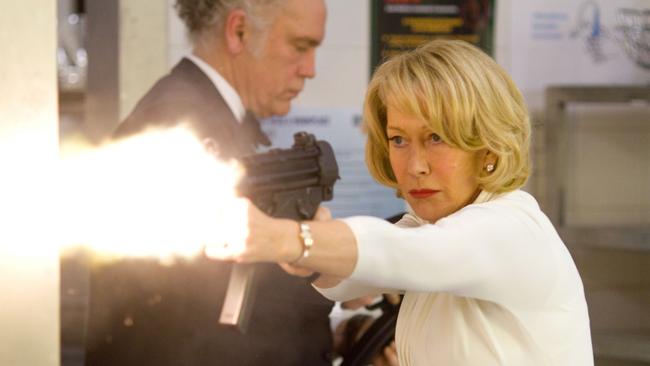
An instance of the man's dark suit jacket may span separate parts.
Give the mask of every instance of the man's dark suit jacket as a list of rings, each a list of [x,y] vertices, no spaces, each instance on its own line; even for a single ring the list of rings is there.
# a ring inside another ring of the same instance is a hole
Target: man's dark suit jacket
[[[119,366],[260,365],[329,366],[332,341],[328,315],[333,304],[315,291],[304,279],[288,275],[275,264],[260,264],[256,271],[257,283],[249,328],[246,334],[219,324],[218,320],[231,268],[230,264],[198,259],[167,266],[144,260],[128,260],[92,269],[91,275],[89,315],[86,356],[86,366]],[[238,123],[211,80],[190,60],[182,59],[169,74],[156,83],[116,132],[117,138],[137,133],[150,126],[175,126],[181,121],[188,122],[200,139],[211,138],[218,142],[219,154],[226,158],[235,157],[254,152],[257,143],[265,138],[257,123]]]

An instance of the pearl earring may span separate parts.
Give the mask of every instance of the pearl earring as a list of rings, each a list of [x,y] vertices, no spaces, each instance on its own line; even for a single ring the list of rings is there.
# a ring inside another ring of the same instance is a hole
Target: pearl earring
[[[487,164],[486,167],[486,171],[489,173],[493,171],[495,167],[494,164]]]

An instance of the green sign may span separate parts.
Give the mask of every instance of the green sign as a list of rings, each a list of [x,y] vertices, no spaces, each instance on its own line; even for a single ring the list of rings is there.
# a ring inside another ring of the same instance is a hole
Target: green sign
[[[494,0],[386,0],[372,0],[372,43],[371,54],[372,70],[384,60],[398,53],[412,49],[432,39],[459,39],[467,41],[478,46],[491,55],[493,48],[493,34]]]

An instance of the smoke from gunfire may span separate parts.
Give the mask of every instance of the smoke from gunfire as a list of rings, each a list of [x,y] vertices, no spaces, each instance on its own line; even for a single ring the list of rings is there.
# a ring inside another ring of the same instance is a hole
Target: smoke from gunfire
[[[202,253],[204,246],[219,244],[245,234],[245,215],[242,204],[236,199],[235,186],[241,174],[240,169],[234,162],[222,162],[215,158],[186,128],[176,128],[165,130],[153,130],[133,137],[91,148],[72,142],[64,143],[58,171],[58,193],[54,213],[59,221],[57,228],[63,253],[78,246],[89,250],[100,260],[120,259],[125,257],[154,258],[166,261],[179,257],[191,258]]]

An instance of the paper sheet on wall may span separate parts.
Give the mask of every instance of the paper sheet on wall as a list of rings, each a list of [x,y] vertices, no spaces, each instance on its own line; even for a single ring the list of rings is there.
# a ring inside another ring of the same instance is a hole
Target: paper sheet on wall
[[[328,141],[334,150],[339,167],[340,180],[334,185],[334,199],[323,204],[332,211],[333,217],[344,217],[360,215],[367,215],[386,218],[405,211],[404,201],[396,198],[393,190],[379,184],[370,176],[364,161],[364,152],[366,136],[361,130],[361,114],[359,110],[349,109],[310,109],[302,108],[293,110],[290,114],[284,117],[275,117],[262,121],[262,128],[269,135],[274,147],[285,148],[290,147],[293,143],[293,133],[300,131],[306,131],[315,135],[317,139]]]
[[[514,80],[524,93],[531,107],[536,108],[543,106],[543,92],[548,85],[569,84],[591,85],[598,84],[647,84],[650,80],[650,0],[514,0],[511,5],[510,58],[506,64]]]

